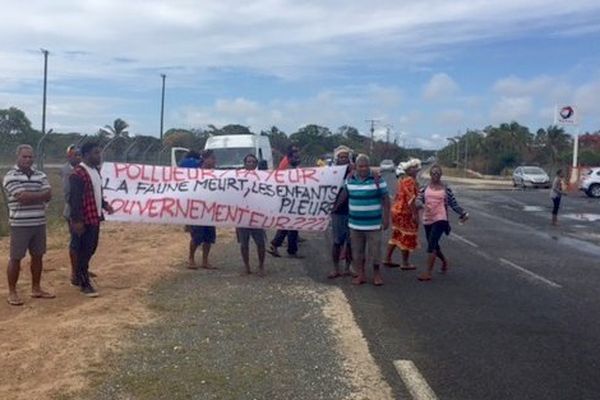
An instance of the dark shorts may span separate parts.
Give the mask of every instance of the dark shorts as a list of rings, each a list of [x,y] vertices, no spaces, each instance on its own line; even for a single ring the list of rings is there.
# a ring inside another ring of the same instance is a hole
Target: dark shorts
[[[237,240],[240,245],[244,247],[248,247],[251,236],[257,247],[265,247],[266,239],[266,234],[263,229],[243,228],[237,228],[236,231]]]
[[[199,245],[205,243],[214,244],[216,240],[216,228],[213,226],[191,226],[191,233],[190,231],[191,238],[196,245]]]
[[[46,251],[46,225],[37,225],[39,226],[25,227],[10,227],[10,259],[15,260],[22,260],[26,255],[28,250],[31,256],[43,256]]]
[[[557,215],[559,210],[561,201],[561,197],[554,197],[556,198],[552,198],[553,204],[553,208],[552,213],[553,215]]]
[[[348,215],[340,214],[331,214],[331,222],[333,242],[336,245],[341,246],[350,240],[350,229],[348,225]]]
[[[450,230],[448,221],[437,221],[432,224],[424,225],[427,241],[427,252],[432,253],[435,251],[440,251],[439,242],[443,234],[449,234]]]

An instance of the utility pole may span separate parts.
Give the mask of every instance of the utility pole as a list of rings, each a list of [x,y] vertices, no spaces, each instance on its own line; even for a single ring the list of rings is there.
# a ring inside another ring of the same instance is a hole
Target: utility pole
[[[387,124],[385,125],[386,129],[386,141],[389,145],[390,141],[390,132],[392,127],[393,129],[393,125],[389,124]]]
[[[166,74],[161,74],[162,82],[162,89],[161,106],[160,127],[160,137],[161,143],[163,139],[164,115],[164,109],[165,89],[165,84]]]
[[[466,178],[468,167],[468,137],[469,136],[465,135],[465,167],[464,165],[465,171],[465,176]]]
[[[379,122],[379,120],[375,119],[368,119],[365,121],[370,123],[370,131],[371,137],[370,135],[371,140],[370,145],[370,152],[369,156],[372,157],[373,155],[374,135],[374,129],[375,123]]]
[[[40,49],[44,56],[44,70],[43,93],[43,98],[42,121],[42,134],[45,135],[46,131],[45,132],[46,122],[46,114],[47,92],[47,73],[48,59],[49,51],[45,49]]]

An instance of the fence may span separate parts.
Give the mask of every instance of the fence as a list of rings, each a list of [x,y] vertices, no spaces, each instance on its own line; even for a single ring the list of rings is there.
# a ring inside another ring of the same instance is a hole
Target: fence
[[[171,146],[164,146],[160,140],[154,137],[138,136],[132,138],[120,136],[112,138],[82,135],[48,134],[42,137],[16,137],[4,136],[0,142],[0,181],[8,169],[16,163],[16,148],[21,144],[30,144],[35,150],[35,164],[37,168],[44,171],[49,176],[53,189],[52,211],[61,208],[63,201],[61,194],[62,190],[59,175],[59,169],[66,161],[66,150],[69,145],[74,144],[80,146],[90,140],[98,140],[103,148],[103,161],[137,163],[160,165],[170,165],[170,152]],[[0,189],[0,236],[6,235],[8,231],[8,223],[7,218],[8,212],[6,195],[4,190]]]

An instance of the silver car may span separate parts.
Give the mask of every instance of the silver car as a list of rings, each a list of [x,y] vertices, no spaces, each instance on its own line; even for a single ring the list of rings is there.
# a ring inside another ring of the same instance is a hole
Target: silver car
[[[521,186],[522,188],[531,187],[541,187],[550,188],[551,184],[549,176],[542,168],[534,166],[521,166],[514,170],[512,179],[514,187]]]

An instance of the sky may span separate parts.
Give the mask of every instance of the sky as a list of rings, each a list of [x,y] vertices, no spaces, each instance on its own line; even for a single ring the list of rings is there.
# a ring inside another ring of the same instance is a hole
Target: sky
[[[235,123],[245,125],[257,132],[275,126],[289,134],[311,122],[336,130],[341,125],[352,125],[367,135],[369,118],[378,120],[376,134],[381,139],[389,129],[391,137],[406,145],[434,149],[446,145],[446,139],[466,131],[515,120],[534,131],[552,124],[555,105],[576,105],[580,132],[600,130],[600,0],[501,0],[438,0],[402,1],[308,0],[200,1],[32,0],[22,1],[0,0],[0,109],[15,106],[24,110],[36,128],[41,129],[43,75],[42,47],[49,50],[47,130],[90,133],[120,117],[130,123],[130,134],[160,135],[161,74],[166,74],[165,128],[198,128]]]

